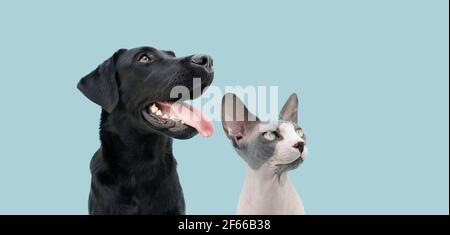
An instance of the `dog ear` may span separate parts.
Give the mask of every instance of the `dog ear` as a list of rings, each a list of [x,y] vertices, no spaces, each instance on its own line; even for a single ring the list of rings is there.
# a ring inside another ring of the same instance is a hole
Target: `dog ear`
[[[280,113],[280,117],[279,117],[281,120],[293,122],[293,123],[297,124],[298,120],[297,116],[298,110],[298,98],[296,94],[294,92],[288,99],[284,105]]]
[[[222,121],[222,125],[225,132],[228,137],[238,143],[240,139],[242,139],[246,133],[246,131],[253,127],[259,120],[257,116],[251,113],[239,98],[234,94],[228,93],[223,96],[222,102],[222,111],[221,115]]]
[[[115,65],[118,58],[126,49],[121,49],[116,52],[108,59],[100,65],[93,71],[81,79],[78,84],[77,87],[85,96],[93,102],[101,106],[105,110],[109,113],[113,111],[117,104],[119,100],[119,94],[118,87],[116,79],[116,70]]]

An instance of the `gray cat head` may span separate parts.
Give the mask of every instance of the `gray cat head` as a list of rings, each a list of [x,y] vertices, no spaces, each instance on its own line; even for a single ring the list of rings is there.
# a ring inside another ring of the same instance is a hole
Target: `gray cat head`
[[[251,113],[236,95],[228,93],[222,98],[222,124],[226,135],[230,139],[235,150],[246,162],[250,168],[257,170],[263,167],[268,167],[273,168],[274,174],[280,176],[282,173],[297,167],[303,162],[307,155],[306,138],[302,130],[297,123],[298,99],[296,94],[291,95],[283,107],[277,122],[266,122],[260,121],[258,117]]]

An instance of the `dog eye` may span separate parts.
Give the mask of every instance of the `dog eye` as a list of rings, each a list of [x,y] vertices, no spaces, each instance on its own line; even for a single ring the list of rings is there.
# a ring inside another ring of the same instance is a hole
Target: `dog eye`
[[[140,57],[139,60],[140,63],[149,63],[153,61],[153,57],[151,56],[144,55]]]
[[[303,138],[304,134],[305,133],[301,130],[303,129],[298,128],[296,131],[297,135],[301,138]]]
[[[276,132],[270,131],[268,132],[263,133],[263,137],[268,140],[271,141],[275,140],[277,137],[277,136]]]

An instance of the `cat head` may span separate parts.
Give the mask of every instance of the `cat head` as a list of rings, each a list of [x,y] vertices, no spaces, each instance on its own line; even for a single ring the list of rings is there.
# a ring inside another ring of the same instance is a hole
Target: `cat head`
[[[256,115],[252,114],[238,97],[234,94],[228,93],[222,98],[222,125],[226,135],[231,141],[234,148],[239,155],[243,158],[250,168],[257,170],[263,167],[267,167],[272,168],[275,175],[279,176],[286,171],[297,168],[305,159],[308,151],[306,145],[306,137],[302,129],[298,125],[297,115],[298,111],[298,99],[296,93],[292,94],[284,105],[280,113],[278,122],[265,122],[260,120]]]

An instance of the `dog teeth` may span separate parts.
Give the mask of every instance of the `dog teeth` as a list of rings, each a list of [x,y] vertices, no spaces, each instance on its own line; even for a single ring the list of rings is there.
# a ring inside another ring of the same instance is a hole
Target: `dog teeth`
[[[156,115],[157,116],[161,117],[165,119],[169,119],[169,117],[172,121],[173,119],[173,118],[166,114],[161,111],[163,110],[160,110],[156,104],[152,104],[149,108],[149,112],[150,112]]]
[[[153,113],[157,113],[157,111],[159,111],[158,107],[154,104],[150,107],[150,111]]]

